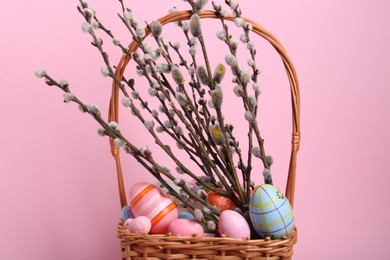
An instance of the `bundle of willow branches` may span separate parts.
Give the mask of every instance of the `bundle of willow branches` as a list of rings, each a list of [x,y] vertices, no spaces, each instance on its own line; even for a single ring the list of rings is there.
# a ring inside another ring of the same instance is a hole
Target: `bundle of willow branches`
[[[117,83],[123,96],[122,105],[131,110],[132,114],[141,121],[158,146],[169,156],[178,173],[186,175],[202,186],[220,195],[229,197],[237,207],[237,211],[244,213],[248,210],[250,193],[255,184],[251,179],[253,157],[260,159],[264,165],[263,174],[265,183],[272,184],[271,171],[272,157],[266,154],[257,119],[258,99],[261,93],[258,83],[259,68],[256,63],[256,50],[250,37],[252,26],[241,18],[241,11],[236,1],[226,0],[225,3],[235,17],[234,24],[243,31],[240,37],[233,37],[225,20],[227,13],[220,4],[213,2],[212,7],[219,18],[222,28],[215,34],[226,45],[227,53],[225,60],[216,63],[210,61],[202,30],[199,14],[207,3],[207,0],[186,0],[193,13],[189,21],[176,22],[186,39],[187,51],[185,55],[179,43],[166,42],[163,37],[163,28],[160,22],[156,21],[147,26],[156,43],[155,47],[144,43],[145,29],[137,21],[130,10],[120,1],[122,12],[119,17],[139,47],[139,51],[131,53],[98,18],[94,9],[84,0],[80,0],[78,10],[85,20],[81,29],[92,37],[92,45],[99,51],[105,64],[101,71],[104,77],[110,77]],[[198,217],[206,222],[215,222],[221,210],[207,200],[207,193],[202,190],[194,191],[185,179],[171,173],[170,169],[159,162],[153,157],[152,151],[148,146],[138,147],[131,142],[131,133],[122,132],[117,122],[108,122],[102,118],[98,105],[84,103],[72,92],[66,80],[57,81],[44,70],[37,70],[35,75],[45,79],[46,84],[57,87],[63,91],[65,102],[77,103],[81,111],[89,114],[102,126],[98,130],[99,135],[112,137],[116,145],[132,156],[163,184],[167,193],[197,212]],[[245,156],[233,131],[233,125],[226,122],[223,111],[224,104],[223,95],[225,89],[222,85],[225,73],[230,68],[233,75],[234,94],[242,100],[244,121],[249,125],[247,135],[248,149]],[[136,84],[134,79],[118,78],[103,45],[99,33],[105,34],[112,39],[113,44],[119,48],[136,63],[137,74],[148,81],[148,92],[158,104],[155,108],[145,100],[137,89],[144,87]],[[177,145],[180,153],[185,152],[198,168],[192,170],[184,164],[173,151],[170,146],[161,139],[161,133],[167,134]],[[248,71],[239,64],[237,53],[238,45],[243,45],[250,55],[247,65]],[[166,181],[170,180],[180,188],[179,192]],[[194,174],[200,169],[204,175]],[[170,12],[178,12],[174,7]],[[186,55],[191,58],[185,60]]]

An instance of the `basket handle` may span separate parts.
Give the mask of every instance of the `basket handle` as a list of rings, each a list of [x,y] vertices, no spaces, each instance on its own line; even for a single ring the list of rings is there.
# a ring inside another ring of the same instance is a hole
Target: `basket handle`
[[[270,33],[261,26],[252,20],[242,17],[247,22],[253,25],[253,32],[264,38],[266,40],[274,47],[281,57],[287,73],[290,85],[292,108],[292,146],[290,159],[288,176],[285,194],[289,200],[292,208],[294,204],[295,184],[296,175],[297,155],[300,142],[300,99],[298,78],[294,67],[291,60],[287,54],[284,48],[278,40]],[[118,187],[119,191],[121,206],[123,207],[127,205],[126,192],[124,187],[122,170],[120,161],[119,150],[110,137],[110,142],[111,152],[116,163]],[[112,82],[112,92],[110,101],[108,121],[119,121],[118,105],[119,95],[119,87],[115,81]],[[188,10],[170,14],[158,19],[162,25],[173,22],[189,20],[192,15],[192,11]],[[131,57],[127,55],[123,55],[116,69],[116,76],[120,79],[122,78],[126,67],[131,59]],[[206,18],[219,19],[215,11],[204,10],[199,12],[200,19]],[[138,48],[137,42],[133,41],[128,47],[129,52],[135,52]],[[225,17],[225,20],[233,21],[236,17],[230,14]],[[149,29],[145,28],[145,39],[150,33]]]

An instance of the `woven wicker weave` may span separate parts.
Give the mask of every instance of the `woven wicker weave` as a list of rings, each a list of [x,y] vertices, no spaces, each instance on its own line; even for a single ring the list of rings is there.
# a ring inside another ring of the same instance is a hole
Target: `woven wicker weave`
[[[293,246],[297,241],[297,230],[295,227],[289,236],[282,239],[272,240],[270,238],[254,240],[245,240],[220,237],[177,237],[168,235],[147,235],[131,234],[124,230],[121,221],[118,226],[118,235],[121,246],[123,259],[257,259],[261,260],[292,259],[293,251]],[[286,189],[285,193],[292,206],[294,205],[295,181],[297,156],[300,140],[300,107],[299,86],[296,72],[293,65],[284,48],[274,36],[257,23],[247,18],[242,18],[247,22],[253,24],[253,32],[267,40],[275,49],[279,54],[284,64],[290,84],[291,97],[292,103],[292,145],[289,169]],[[126,194],[123,182],[121,163],[118,149],[110,139],[111,151],[116,163],[117,169],[117,175],[121,206],[127,205]],[[112,88],[112,94],[110,102],[109,121],[114,121],[118,122],[119,118],[118,106],[119,92],[119,88],[114,80]],[[191,17],[192,11],[180,11],[182,12],[173,13],[159,19],[162,25],[173,22],[187,20]],[[121,59],[117,67],[116,74],[117,78],[122,78],[126,67],[132,57],[124,55]],[[204,10],[199,13],[200,19],[211,18],[218,18],[216,12]],[[137,50],[138,46],[134,41],[128,46],[129,52],[133,52]],[[236,17],[229,15],[224,19],[232,21]],[[146,38],[151,32],[146,28]]]

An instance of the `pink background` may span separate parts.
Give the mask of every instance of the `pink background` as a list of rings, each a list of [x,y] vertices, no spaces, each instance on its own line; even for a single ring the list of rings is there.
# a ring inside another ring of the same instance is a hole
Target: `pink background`
[[[0,85],[3,90],[0,96],[0,117],[2,121],[0,140],[0,207],[0,259],[119,259],[119,243],[116,237],[116,225],[120,216],[120,210],[116,184],[114,163],[110,156],[107,140],[96,135],[97,124],[89,117],[80,113],[75,105],[64,104],[59,90],[48,87],[34,76],[34,69],[44,68],[58,79],[66,78],[77,95],[85,101],[97,104],[106,112],[110,89],[110,81],[99,74],[103,64],[96,50],[89,46],[90,38],[81,32],[82,18],[76,10],[77,1],[37,1],[7,1],[0,10]],[[302,114],[302,141],[299,155],[295,215],[299,233],[299,241],[295,248],[295,259],[390,259],[389,241],[390,171],[389,161],[390,133],[390,29],[389,2],[385,0],[365,1],[256,1],[242,0],[241,5],[245,16],[253,18],[273,33],[282,42],[295,64],[301,84]],[[264,134],[270,152],[275,158],[274,174],[276,185],[283,188],[288,158],[290,133],[288,85],[281,63],[271,48],[266,48],[258,54],[263,71]],[[172,6],[188,9],[182,1],[128,1],[127,2],[141,22],[165,15]],[[90,2],[97,10],[100,17],[126,43],[129,39],[116,15],[120,10],[118,1],[96,1]],[[153,180],[129,157],[124,163],[127,187],[138,180]],[[141,144],[146,140],[140,130],[132,134]],[[115,65],[121,54],[117,52],[110,57]]]

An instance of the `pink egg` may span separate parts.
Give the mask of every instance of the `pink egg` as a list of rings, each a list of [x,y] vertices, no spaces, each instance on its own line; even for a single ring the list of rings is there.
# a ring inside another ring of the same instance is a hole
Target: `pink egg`
[[[194,221],[186,219],[175,219],[170,225],[168,229],[168,230],[172,235],[177,236],[192,236],[195,234],[199,237],[203,236],[204,232],[202,226],[198,223]]]
[[[220,235],[224,235],[227,237],[234,238],[245,239],[250,236],[250,228],[248,223],[243,216],[236,212],[232,210],[226,210],[221,213],[218,223],[218,228]]]
[[[151,228],[151,222],[148,217],[142,216],[138,216],[140,217],[137,217],[128,223],[127,228],[126,226],[127,230],[131,233],[142,234],[148,234]]]
[[[130,223],[135,219],[131,218],[128,218],[124,223],[124,225],[123,225],[125,229],[129,230],[129,227]]]
[[[150,233],[159,234],[163,234],[168,232],[168,228],[171,222],[178,218],[178,211],[176,203],[169,198],[162,195],[160,188],[152,184],[143,182],[140,182],[133,185],[129,193],[129,198],[130,206],[135,217],[144,216],[148,218],[151,222],[151,229]]]

